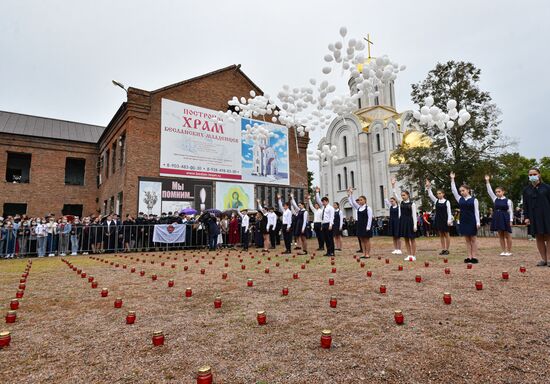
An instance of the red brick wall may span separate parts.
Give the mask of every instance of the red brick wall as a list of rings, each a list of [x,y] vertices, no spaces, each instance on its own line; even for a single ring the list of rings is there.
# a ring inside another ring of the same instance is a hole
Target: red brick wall
[[[0,134],[0,211],[5,203],[27,203],[27,214],[43,216],[47,213],[52,213],[60,215],[64,204],[83,204],[83,214],[94,213],[96,206],[96,173],[97,149],[96,144],[90,144],[5,134]],[[17,184],[7,182],[5,176],[8,152],[31,153],[30,183]],[[84,186],[65,185],[65,162],[67,157],[82,158],[86,160]]]

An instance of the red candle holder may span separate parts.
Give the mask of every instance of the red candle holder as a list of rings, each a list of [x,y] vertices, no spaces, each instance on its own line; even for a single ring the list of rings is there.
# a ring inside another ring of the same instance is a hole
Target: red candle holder
[[[269,268],[265,268],[264,272],[267,274],[269,274],[270,271]]]
[[[140,276],[144,276],[145,275],[145,271],[141,270],[143,271],[140,271]]]
[[[81,278],[86,278],[87,274],[86,272],[82,272],[81,274]]]
[[[450,268],[446,267],[444,270],[444,273],[448,275],[448,274],[452,273],[451,272]]]
[[[483,289],[483,285],[481,281],[480,280],[476,280],[475,284],[476,290],[481,290]]]
[[[186,287],[185,296],[185,297],[190,298],[188,297],[192,297],[192,290],[189,286],[187,289]]]
[[[504,280],[508,280],[509,278],[509,273],[507,271],[503,271],[502,274],[502,279]]]
[[[173,279],[169,279],[168,282],[168,287],[174,287],[174,281]]]
[[[389,264],[390,263],[390,259],[386,258],[385,261],[386,264]]]
[[[259,266],[261,264],[261,260],[258,260],[257,263]]]
[[[252,287],[253,285],[253,281],[250,277],[247,281],[247,285],[248,287]]]
[[[82,270],[80,269],[78,269],[76,270],[77,274],[81,274],[82,272]]]
[[[379,290],[381,294],[385,294],[387,289],[385,285],[383,283],[381,286],[380,284]]]
[[[331,308],[336,308],[337,306],[337,298],[333,296],[330,299],[329,304]]]
[[[227,263],[228,262],[224,263],[224,267],[228,267],[230,265]]]
[[[422,282],[422,278],[421,275],[416,275],[415,278],[416,283],[420,283]]]
[[[332,286],[336,283],[335,282],[333,278],[329,278],[329,282],[328,280],[330,286]]]
[[[299,274],[297,273],[293,273],[293,279],[298,279],[299,278]]]
[[[520,266],[519,270],[521,274],[522,273],[526,273],[526,267],[524,266]]]
[[[361,262],[360,265],[361,268],[364,268],[365,266],[365,262]]]
[[[473,264],[469,263],[467,263],[467,269],[472,269],[473,268]]]
[[[267,320],[265,311],[259,311],[261,312],[257,312],[257,321],[259,325],[265,325]]]
[[[302,264],[301,267],[302,271],[303,270],[306,268],[305,264]]]
[[[242,264],[241,267],[242,270],[245,270],[246,269],[246,265],[244,264]]]
[[[176,265],[175,264],[171,264],[171,268],[174,269],[176,268]]]
[[[331,330],[326,329],[322,331],[321,340],[321,347],[324,349],[330,349],[332,340]]]
[[[356,261],[358,263],[360,263],[360,258],[357,258]]]
[[[18,287],[18,289],[23,290],[25,290],[26,286],[26,284],[24,283],[20,283]]]
[[[94,289],[98,287],[98,283],[97,281],[93,281],[91,284],[91,288]]]
[[[184,271],[187,271],[188,270],[188,266],[186,264],[184,267]]]
[[[205,275],[205,269],[203,268],[201,268],[200,273],[203,275]]]
[[[426,262],[425,260],[424,265],[426,268],[429,267],[430,264],[427,260]]]
[[[15,323],[17,315],[15,310],[9,310],[6,315],[5,319],[6,323]]]
[[[153,334],[152,338],[152,342],[154,346],[160,346],[164,345],[164,343],[165,339],[162,331],[155,331]]]
[[[444,258],[443,261],[444,263],[448,263],[448,258]]]
[[[443,300],[446,305],[450,305],[452,301],[451,294],[449,292],[445,292],[443,296]]]
[[[136,268],[134,267],[133,266],[130,270],[131,273],[135,273],[136,272]]]
[[[108,289],[106,288],[102,288],[100,295],[101,293],[101,297],[107,297],[108,295]]]
[[[161,266],[165,266],[165,262],[161,262]]]
[[[289,291],[288,287],[284,287],[282,290],[282,296],[288,296]]]
[[[197,376],[197,384],[212,384],[213,382],[213,377],[210,366],[204,366],[200,368],[199,368]]]
[[[199,263],[199,259],[196,259],[195,262],[197,265]]]
[[[212,265],[213,261],[211,260],[207,263],[210,265]]]
[[[404,316],[401,310],[398,310],[394,311],[394,317],[396,324],[401,325],[404,323]]]
[[[239,262],[242,263],[243,261],[242,257],[241,259],[240,257]]]
[[[333,259],[331,262],[332,267],[333,266],[335,265],[335,261]]]
[[[156,262],[153,260],[151,260],[150,263],[153,264]]]
[[[398,271],[403,271],[403,265],[399,264],[401,265],[398,265]]]
[[[20,281],[20,283],[26,283],[26,278],[21,278]]]
[[[310,262],[309,258],[308,260],[307,258],[305,261],[306,264],[309,264]]]
[[[158,275],[154,274],[151,276],[152,281],[156,281],[157,280],[157,276]]]
[[[226,272],[223,272],[222,274],[222,278],[223,280],[227,279],[227,275],[228,276]]]
[[[11,299],[10,304],[10,308],[11,310],[15,310],[19,309],[19,300],[17,299]]]
[[[3,348],[8,347],[10,344],[11,340],[11,336],[9,331],[2,331],[4,332],[0,332],[0,349]]]
[[[114,304],[114,308],[121,308],[123,303],[122,299],[119,297],[115,299]]]
[[[125,269],[127,269],[127,265],[125,264],[123,264],[122,268]]]
[[[372,277],[372,271],[371,270],[367,270],[366,274],[368,278],[369,277]]]
[[[333,267],[331,271],[331,273],[336,273],[337,270],[336,267]]]
[[[94,281],[94,277],[91,275],[89,276],[88,277],[88,282],[90,283]]]
[[[279,267],[280,265],[280,264],[278,261],[275,265],[277,266],[275,267]]]

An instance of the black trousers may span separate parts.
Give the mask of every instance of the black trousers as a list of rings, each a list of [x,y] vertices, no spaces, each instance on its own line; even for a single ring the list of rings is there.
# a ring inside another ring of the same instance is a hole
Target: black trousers
[[[270,243],[271,248],[273,248],[273,250],[276,246],[276,233],[275,229],[270,229],[269,233]]]
[[[242,247],[244,250],[248,250],[249,242],[249,232],[247,231],[245,231],[245,229],[241,227],[241,239]]]
[[[322,224],[320,223],[314,223],[314,230],[318,243],[318,248],[320,249],[324,249],[324,241],[323,237]]]
[[[329,255],[334,255],[334,239],[333,230],[329,228],[329,224],[327,223],[323,223],[322,226],[322,230],[323,234],[324,242],[326,246],[328,256]]]
[[[285,246],[286,251],[289,252],[291,251],[292,238],[293,234],[291,228],[291,226],[283,225],[283,235]]]

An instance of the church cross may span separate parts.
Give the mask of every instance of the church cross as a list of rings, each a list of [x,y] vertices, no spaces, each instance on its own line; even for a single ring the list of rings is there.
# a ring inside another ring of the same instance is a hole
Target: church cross
[[[363,39],[367,42],[368,52],[368,57],[370,60],[371,56],[371,50],[370,52],[371,45],[375,45],[374,44],[370,39],[370,34],[367,34],[367,37]]]

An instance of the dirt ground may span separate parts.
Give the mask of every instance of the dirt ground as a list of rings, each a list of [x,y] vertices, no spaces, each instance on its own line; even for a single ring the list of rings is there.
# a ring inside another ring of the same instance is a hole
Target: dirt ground
[[[91,289],[90,284],[66,266],[59,257],[34,260],[15,324],[0,324],[0,330],[11,330],[12,345],[0,351],[0,383],[194,383],[199,366],[211,365],[216,383],[545,383],[550,379],[550,268],[535,268],[538,256],[534,242],[515,240],[513,257],[501,257],[496,239],[480,239],[480,263],[468,271],[464,262],[464,246],[461,239],[455,239],[446,265],[438,255],[438,240],[419,239],[418,262],[404,262],[401,257],[391,255],[391,241],[385,238],[374,238],[372,257],[363,269],[353,258],[357,245],[356,239],[344,239],[344,250],[336,256],[336,273],[331,273],[330,258],[317,255],[302,269],[306,256],[290,257],[287,263],[284,255],[253,253],[254,259],[237,251],[229,251],[229,267],[224,267],[226,250],[219,254],[193,251],[152,254],[101,255],[106,260],[120,262],[120,268],[82,256],[66,258],[99,281],[99,289]],[[4,317],[16,290],[27,260],[2,261],[0,265],[0,307]],[[320,349],[321,331],[326,328],[333,330],[333,347],[329,350]],[[150,340],[155,330],[164,331],[166,341],[163,347],[154,347]],[[406,324],[398,327],[393,318],[395,309],[403,310]],[[133,326],[124,324],[127,310],[136,310],[137,320]],[[260,309],[267,312],[267,326],[257,326],[256,314]],[[452,305],[444,305],[442,297],[445,291],[452,293]],[[213,301],[218,294],[223,298],[222,309],[214,309]],[[121,296],[124,302],[122,309],[113,308],[114,298]],[[338,299],[337,309],[329,308],[329,299],[334,294]],[[477,292],[473,284],[479,279],[485,284],[483,290]],[[193,298],[184,298],[185,287],[193,287]],[[99,297],[102,286],[110,289],[108,298]],[[503,270],[509,271],[510,279],[506,282],[500,277]],[[387,284],[387,293],[383,295],[378,292],[380,284]],[[288,285],[290,294],[282,298],[281,289]],[[169,278],[176,280],[173,289],[166,286]],[[254,278],[254,287],[247,287],[247,278]],[[525,275],[519,272],[520,264],[528,267]],[[415,274],[422,275],[422,283],[415,283]],[[222,280],[222,271],[228,271],[228,280]],[[149,278],[154,272],[159,276],[157,282]],[[444,267],[451,267],[451,275],[444,274]],[[334,287],[327,284],[330,277],[335,279]],[[292,279],[293,272],[299,272],[299,280]],[[240,256],[247,269],[241,270]],[[372,277],[366,277],[366,270],[372,270]],[[132,266],[138,268],[136,273],[129,273]],[[147,272],[142,278],[138,272],[143,269]],[[308,246],[315,248],[316,243],[313,239]]]

